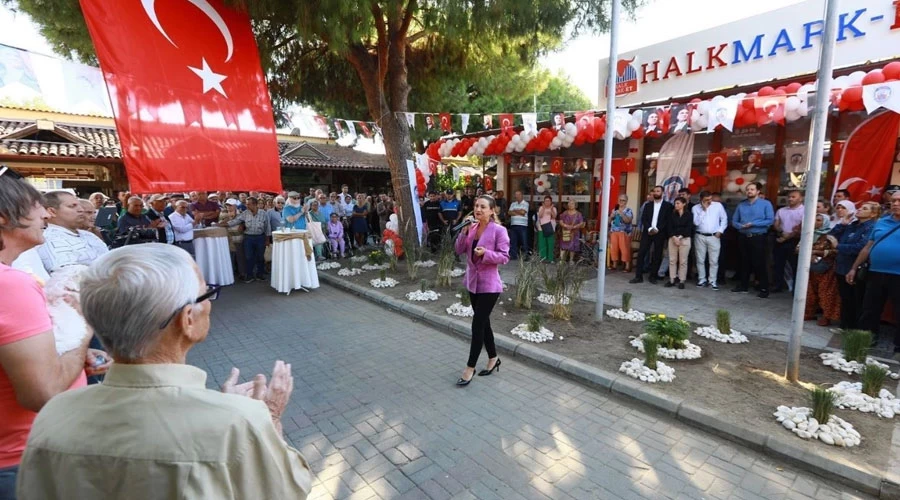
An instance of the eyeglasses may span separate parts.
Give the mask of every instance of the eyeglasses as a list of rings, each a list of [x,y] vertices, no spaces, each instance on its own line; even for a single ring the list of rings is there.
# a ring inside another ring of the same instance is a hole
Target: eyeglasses
[[[198,297],[192,302],[190,302],[180,307],[171,314],[165,322],[160,325],[159,330],[164,330],[177,314],[186,307],[192,305],[199,304],[207,300],[213,301],[217,299],[221,288],[221,286],[209,285],[206,292]]]
[[[4,165],[5,166],[0,166],[0,178],[4,175],[10,175],[13,179],[18,180],[23,179],[23,176],[9,167]]]

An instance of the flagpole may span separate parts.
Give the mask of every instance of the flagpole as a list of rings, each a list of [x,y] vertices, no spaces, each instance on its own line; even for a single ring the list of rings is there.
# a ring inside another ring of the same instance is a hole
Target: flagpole
[[[791,382],[797,382],[799,378],[799,367],[809,274],[816,216],[816,202],[818,197],[823,159],[825,136],[829,112],[833,67],[833,56],[837,27],[837,0],[825,0],[824,28],[817,80],[815,107],[809,142],[809,168],[806,178],[805,205],[795,284],[792,317],[785,376]]]
[[[603,322],[604,314],[605,280],[606,276],[606,254],[608,242],[609,204],[611,189],[610,179],[611,175],[613,145],[616,89],[616,73],[618,50],[619,13],[621,0],[611,0],[610,29],[610,44],[607,74],[607,87],[606,128],[604,138],[604,155],[601,179],[602,192],[599,213],[599,246],[597,258],[597,284],[595,310],[595,321]]]

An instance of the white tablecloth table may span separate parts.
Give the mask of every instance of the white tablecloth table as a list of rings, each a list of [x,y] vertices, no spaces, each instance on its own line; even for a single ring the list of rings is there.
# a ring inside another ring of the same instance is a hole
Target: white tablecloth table
[[[212,228],[200,229],[195,230],[193,241],[196,261],[207,284],[225,286],[234,284],[234,276],[226,227],[213,227]]]
[[[316,265],[307,231],[303,230],[293,231],[273,231],[272,271],[271,276],[271,285],[277,292],[288,294],[295,289],[313,289],[319,287],[319,282]]]

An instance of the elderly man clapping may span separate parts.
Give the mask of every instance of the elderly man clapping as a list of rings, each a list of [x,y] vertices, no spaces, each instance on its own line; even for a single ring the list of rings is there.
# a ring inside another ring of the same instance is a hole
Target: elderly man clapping
[[[20,469],[17,493],[19,499],[116,498],[304,499],[312,486],[308,465],[300,453],[283,442],[280,420],[294,386],[290,365],[277,361],[269,384],[261,374],[245,384],[237,385],[238,369],[233,369],[221,392],[206,389],[206,372],[185,363],[188,350],[206,338],[210,324],[211,301],[217,297],[218,288],[208,288],[190,255],[177,247],[155,243],[121,248],[98,259],[86,272],[81,285],[83,315],[116,361],[103,384],[57,396],[43,408],[33,426]]]

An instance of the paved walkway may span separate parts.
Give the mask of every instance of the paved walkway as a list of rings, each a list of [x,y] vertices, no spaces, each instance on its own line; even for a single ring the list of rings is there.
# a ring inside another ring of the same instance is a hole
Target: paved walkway
[[[190,353],[188,361],[210,372],[209,387],[220,385],[233,365],[241,369],[243,378],[260,372],[268,374],[276,357],[294,364],[295,391],[283,422],[286,438],[302,451],[311,464],[315,477],[311,498],[554,499],[720,498],[725,499],[823,499],[868,497],[684,425],[624,401],[597,394],[573,382],[506,358],[498,374],[477,379],[465,390],[452,386],[463,366],[468,344],[326,285],[308,294],[278,295],[262,283],[228,287],[214,304],[209,338]]]
[[[607,274],[604,304],[616,307],[620,306],[622,293],[627,291],[633,294],[632,307],[643,312],[682,315],[689,321],[701,324],[715,324],[715,314],[718,309],[728,309],[731,313],[732,327],[743,333],[784,341],[788,340],[791,328],[792,295],[784,292],[770,295],[768,299],[758,299],[755,294],[731,293],[735,281],[731,280],[718,291],[707,288],[697,288],[695,282],[689,281],[684,290],[663,287],[664,279],[654,286],[646,280],[640,284],[628,284],[629,280],[634,277],[633,273],[611,272]],[[834,335],[828,330],[835,327],[821,327],[813,321],[804,323],[803,345],[821,349],[828,345]],[[596,270],[590,269],[592,278],[585,283],[581,295],[582,299],[595,302],[597,291]],[[515,284],[518,265],[515,261],[501,268],[501,275],[505,283]]]

